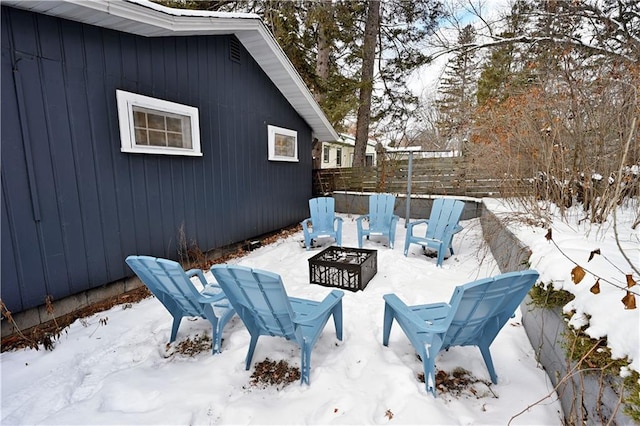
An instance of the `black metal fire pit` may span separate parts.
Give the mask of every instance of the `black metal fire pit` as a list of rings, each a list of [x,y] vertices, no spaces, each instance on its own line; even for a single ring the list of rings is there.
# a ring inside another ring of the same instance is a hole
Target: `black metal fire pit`
[[[344,247],[331,246],[309,259],[309,268],[310,282],[325,286],[336,287],[347,290],[353,291],[364,290],[369,281],[374,277],[377,272],[377,250],[372,250]]]

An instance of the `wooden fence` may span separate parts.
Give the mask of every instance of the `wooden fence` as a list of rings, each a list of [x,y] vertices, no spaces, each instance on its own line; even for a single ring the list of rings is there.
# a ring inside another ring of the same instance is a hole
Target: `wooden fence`
[[[525,180],[498,176],[491,172],[490,164],[480,165],[464,157],[445,157],[441,158],[426,158],[412,159],[411,192],[415,194],[467,196],[472,197],[508,197],[522,195],[532,190],[531,184]],[[339,191],[407,193],[409,161],[385,159],[375,167],[361,168],[349,168],[317,169],[313,171],[313,191],[315,196]]]

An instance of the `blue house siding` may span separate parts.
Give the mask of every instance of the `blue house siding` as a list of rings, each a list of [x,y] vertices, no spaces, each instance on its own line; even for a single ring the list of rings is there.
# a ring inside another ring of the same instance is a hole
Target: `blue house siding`
[[[204,36],[147,38],[2,6],[2,168],[2,300],[14,313],[42,304],[48,294],[58,299],[132,275],[123,260],[127,255],[138,253],[177,259],[178,236],[182,228],[187,241],[209,251],[294,224],[308,215],[307,201],[311,196],[311,130],[243,47],[238,63],[229,58],[230,36]],[[198,107],[203,157],[191,157],[121,153],[116,102],[117,89]],[[298,130],[299,163],[267,161],[267,128],[268,124]]]

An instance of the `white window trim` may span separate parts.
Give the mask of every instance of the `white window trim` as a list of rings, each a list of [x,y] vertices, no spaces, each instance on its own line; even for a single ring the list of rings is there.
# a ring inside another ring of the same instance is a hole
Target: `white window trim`
[[[297,131],[270,125],[268,125],[268,161],[275,161],[299,162],[298,155],[298,146]],[[288,156],[276,155],[275,150],[275,146],[276,134],[294,137],[294,141],[295,145],[294,150],[294,156]]]
[[[198,108],[120,90],[116,90],[117,104],[121,143],[121,152],[130,153],[158,154],[167,155],[196,156],[202,156],[200,141],[199,119]],[[135,137],[132,106],[137,106],[172,113],[189,116],[191,123],[192,148],[186,148],[166,147],[139,145],[135,144]]]

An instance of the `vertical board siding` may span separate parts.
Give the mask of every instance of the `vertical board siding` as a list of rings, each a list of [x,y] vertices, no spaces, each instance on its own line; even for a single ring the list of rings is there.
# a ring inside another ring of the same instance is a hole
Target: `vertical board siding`
[[[311,196],[310,170],[311,130],[243,48],[240,63],[229,60],[229,36],[145,38],[2,6],[2,236],[2,300],[14,313],[43,304],[48,294],[58,299],[132,275],[123,260],[128,254],[144,254],[177,259],[181,229],[187,244],[195,244],[204,251],[235,243],[296,223],[308,215],[307,201]],[[116,88],[199,108],[202,157],[132,154],[121,153],[116,100]],[[268,123],[298,131],[299,163],[269,162],[267,154],[267,128]]]

